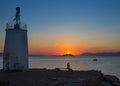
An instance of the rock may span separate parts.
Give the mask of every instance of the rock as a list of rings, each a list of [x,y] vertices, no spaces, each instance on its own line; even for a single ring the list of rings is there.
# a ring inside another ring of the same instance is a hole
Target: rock
[[[105,75],[104,78],[105,81],[112,82],[119,82],[119,79],[115,76],[109,75]]]
[[[112,84],[115,86],[120,86],[120,82],[113,82]]]
[[[119,78],[118,78],[115,76],[109,75],[105,75],[104,78],[104,80],[110,83],[114,86],[120,86],[120,82]]]
[[[102,81],[100,85],[101,86],[113,86],[113,85],[107,82],[103,81]]]
[[[9,86],[9,81],[5,80],[7,81],[0,81],[0,86]]]

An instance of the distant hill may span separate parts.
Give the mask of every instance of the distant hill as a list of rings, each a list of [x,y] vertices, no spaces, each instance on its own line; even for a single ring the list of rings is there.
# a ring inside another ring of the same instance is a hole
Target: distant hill
[[[87,52],[89,53],[85,53],[78,55],[81,56],[120,56],[120,52],[109,52],[105,53],[107,52],[97,53],[91,53]],[[28,55],[31,56],[62,56],[60,55]],[[0,56],[3,56],[3,53],[0,53]],[[68,56],[68,55],[62,55],[64,56]],[[73,56],[74,55],[70,55],[69,56]]]
[[[65,54],[62,56],[74,56],[71,54]]]
[[[104,52],[100,53],[84,53],[79,56],[120,56],[120,52],[109,52],[105,53],[107,52]]]

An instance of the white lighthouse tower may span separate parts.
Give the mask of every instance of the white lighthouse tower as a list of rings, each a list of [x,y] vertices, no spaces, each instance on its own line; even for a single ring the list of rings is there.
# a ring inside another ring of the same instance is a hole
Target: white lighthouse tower
[[[22,24],[20,21],[20,7],[16,7],[16,15],[14,19],[15,23],[11,24],[12,23],[8,23],[6,26],[6,32],[5,43],[4,47],[3,62],[3,70],[6,71],[28,71],[28,48],[27,33],[27,26],[26,24]]]

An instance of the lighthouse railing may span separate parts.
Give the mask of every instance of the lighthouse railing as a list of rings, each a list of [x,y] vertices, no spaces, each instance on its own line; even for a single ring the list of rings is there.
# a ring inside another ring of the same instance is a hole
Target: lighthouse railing
[[[6,29],[15,29],[14,26],[16,25],[13,23],[7,23],[6,25]],[[27,30],[27,25],[23,23],[20,23],[19,25],[19,29],[26,30]]]

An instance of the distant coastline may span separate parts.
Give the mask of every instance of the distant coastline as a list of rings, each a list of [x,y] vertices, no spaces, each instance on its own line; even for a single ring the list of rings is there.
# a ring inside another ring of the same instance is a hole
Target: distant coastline
[[[36,55],[32,54],[28,56],[120,56],[120,52],[106,52],[98,53],[100,52],[95,53],[91,53],[87,52],[89,53],[83,53],[79,55],[71,55],[73,54],[67,55],[68,54],[60,55]]]
[[[79,56],[120,56],[120,52],[104,52],[100,53],[84,53]]]
[[[120,52],[104,52],[98,53],[100,52],[95,53],[91,53],[87,52],[88,53],[83,53],[79,55],[71,55],[73,54],[69,55],[39,55],[33,54],[29,54],[29,56],[120,56]],[[2,54],[4,53],[0,52],[0,56],[4,55]]]

